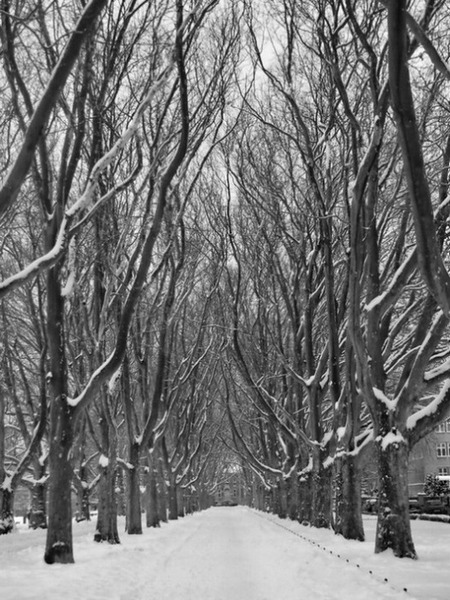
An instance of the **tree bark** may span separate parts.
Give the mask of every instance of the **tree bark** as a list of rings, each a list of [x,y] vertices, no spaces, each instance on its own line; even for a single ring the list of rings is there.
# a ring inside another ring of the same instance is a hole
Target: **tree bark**
[[[96,531],[94,535],[94,541],[99,542],[106,541],[111,544],[119,544],[120,540],[118,532],[117,517],[117,498],[116,489],[117,467],[117,441],[115,432],[111,433],[107,417],[101,420],[102,434],[102,446],[104,449],[108,448],[108,462],[99,465],[100,473],[100,480],[98,486],[98,509]]]
[[[176,485],[177,504],[178,506],[178,517],[183,518],[185,515],[185,495],[183,490],[180,485]]]
[[[176,481],[174,476],[170,476],[169,479],[168,493],[169,499],[169,520],[174,520],[178,519],[178,497]]]
[[[375,546],[375,552],[379,553],[391,548],[395,556],[402,557],[417,558],[412,538],[409,514],[408,481],[408,448],[405,442],[399,442],[384,444],[383,439],[377,444],[380,488],[379,493],[379,504]]]
[[[35,483],[31,489],[31,507],[29,517],[29,527],[33,529],[47,529],[46,499],[46,495],[47,487],[46,483]]]
[[[289,481],[288,507],[287,512],[288,518],[295,521],[298,517],[299,511],[299,487],[297,477],[291,477]]]
[[[4,423],[5,401],[3,391],[0,387],[0,535],[9,533],[13,530],[14,526],[13,501],[13,491],[7,486],[5,481],[6,475],[4,466],[5,456],[5,428]]]
[[[148,462],[148,467],[146,491],[146,527],[160,527],[160,522],[157,483],[155,470],[153,466],[153,457],[149,455]]]
[[[306,522],[311,523],[312,517],[312,475],[313,474],[309,473],[302,476],[299,482],[299,502],[298,519],[301,523]]]
[[[47,537],[44,559],[48,564],[57,563],[73,563],[71,490],[72,472],[70,457],[74,436],[74,421],[73,410],[67,402],[67,368],[65,350],[64,311],[64,299],[61,293],[60,276],[60,269],[57,264],[47,273],[47,329],[50,371],[48,375],[50,395],[49,465],[48,510],[49,515]],[[59,218],[58,209],[55,209],[54,219],[49,223],[48,236],[48,245],[51,246]]]
[[[14,492],[11,490],[0,486],[0,535],[6,534],[12,532],[14,528]]]
[[[277,494],[278,498],[277,503],[277,514],[281,519],[285,519],[287,516],[288,508],[287,495],[288,491],[287,490],[287,486],[286,482],[283,477],[280,477],[277,484]]]
[[[408,187],[408,196],[414,221],[417,247],[417,260],[422,277],[431,293],[445,314],[450,317],[450,276],[442,257],[436,232],[434,210],[425,167],[419,130],[417,124],[408,66],[408,42],[406,26],[407,15],[406,0],[397,0],[388,3],[389,78],[391,102],[397,126],[398,136],[404,164],[404,170]]]
[[[49,465],[50,475],[48,493],[49,498],[48,509],[49,517],[47,538],[44,559],[47,564],[60,563],[66,564],[74,562],[72,539],[72,519],[71,494],[72,468],[70,462],[70,453],[73,440],[73,420],[72,411],[67,404],[65,397],[58,395],[52,400],[50,415],[50,434]]]
[[[314,454],[313,461],[313,469],[311,481],[312,485],[311,492],[311,525],[320,528],[330,528],[331,520],[331,468],[324,468],[322,464],[323,454],[322,449],[313,449]]]
[[[362,541],[365,540],[362,516],[360,471],[357,457],[349,455],[345,455],[337,460],[336,471],[336,505],[335,532],[341,535],[346,539]]]
[[[130,444],[130,452],[129,459],[130,467],[127,471],[127,477],[128,481],[127,490],[128,494],[126,528],[128,534],[142,534],[142,520],[140,494],[140,475],[139,471],[140,455],[140,447],[138,443],[134,442]]]
[[[161,520],[166,523],[168,522],[167,497],[167,487],[163,476],[158,472],[158,490],[159,494],[158,495],[160,515]]]

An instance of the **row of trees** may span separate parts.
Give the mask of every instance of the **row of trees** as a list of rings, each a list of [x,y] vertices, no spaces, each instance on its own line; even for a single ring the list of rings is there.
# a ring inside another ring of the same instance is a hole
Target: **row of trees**
[[[70,495],[75,487],[83,507],[95,485],[100,503],[96,539],[118,542],[116,487],[127,489],[127,533],[141,533],[141,485],[148,486],[147,524],[206,505],[233,453],[242,473],[250,503],[322,527],[332,526],[345,537],[362,540],[361,469],[369,453],[378,468],[379,506],[376,552],[391,548],[397,556],[416,557],[408,521],[407,454],[449,411],[447,227],[449,161],[447,40],[445,34],[450,15],[443,1],[392,2],[337,0],[250,2],[151,3],[127,0],[116,3],[14,2],[2,1],[3,92],[0,209],[4,234],[1,248],[2,354],[0,475],[1,529],[11,530],[13,493],[20,481],[33,489],[32,521],[37,525],[48,522],[46,562],[73,562]]]
[[[149,477],[158,471],[168,481],[171,510],[176,512],[177,486],[192,487],[204,470],[205,444],[214,440],[214,425],[206,418],[211,405],[217,350],[210,323],[215,264],[200,234],[192,226],[197,208],[188,209],[215,146],[226,133],[224,119],[238,52],[237,13],[218,8],[215,0],[185,7],[183,1],[152,4],[135,0],[110,3],[92,0],[89,4],[56,2],[2,3],[3,62],[7,80],[2,101],[5,176],[0,199],[5,234],[2,245],[3,383],[2,403],[7,441],[10,429],[21,438],[22,451],[17,460],[6,460],[2,443],[2,529],[7,532],[12,526],[11,500],[17,484],[25,478],[36,496],[45,489],[48,501],[46,562],[73,562],[71,526],[72,479],[83,495],[94,484],[86,476],[92,455],[100,456],[98,480],[99,508],[98,539],[117,540],[114,488],[119,463],[127,476],[127,532],[141,532],[140,483],[141,463],[147,463]],[[33,521],[46,505],[42,499],[32,507]],[[208,48],[210,63],[203,62],[199,48]]]
[[[233,151],[227,155],[228,173],[233,186],[229,201],[234,216],[225,215],[233,261],[228,280],[229,320],[234,322],[232,350],[234,368],[240,373],[230,381],[229,413],[236,447],[270,488],[278,490],[277,509],[318,526],[331,526],[347,537],[364,539],[361,512],[361,468],[369,453],[378,466],[379,503],[376,552],[391,548],[397,556],[416,557],[408,519],[408,453],[449,411],[447,226],[448,210],[448,42],[441,28],[449,17],[443,3],[390,2],[388,11],[382,2],[339,2],[269,3],[266,10],[277,19],[272,31],[272,53],[265,47],[267,15],[247,4],[246,19],[258,85],[254,96],[248,99]]]

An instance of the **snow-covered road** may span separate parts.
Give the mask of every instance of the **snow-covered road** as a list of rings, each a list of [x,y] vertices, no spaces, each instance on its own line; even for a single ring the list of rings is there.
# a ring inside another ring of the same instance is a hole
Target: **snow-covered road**
[[[368,554],[373,551],[363,545],[342,540],[341,544],[351,544],[350,561],[339,555],[335,546],[331,552],[323,547],[320,536],[326,536],[330,544],[340,539],[329,531],[314,530],[242,507],[213,509],[167,524],[156,530],[146,528],[142,536],[121,535],[122,543],[118,546],[92,543],[93,523],[74,524],[75,565],[45,565],[42,560],[45,533],[23,530],[10,536],[0,536],[0,599],[5,600],[103,600],[306,600],[310,598],[317,600],[373,600],[394,599],[410,600],[415,597],[403,591],[398,583],[384,582],[380,573],[371,575],[368,569],[356,567],[354,551],[365,548]],[[315,544],[304,537],[318,534]],[[376,564],[386,569],[387,561]],[[295,533],[285,530],[286,526],[292,527]],[[389,563],[398,560],[391,557]]]
[[[317,600],[333,600],[345,597],[355,599],[405,598],[405,594],[393,589],[382,582],[372,582],[369,574],[357,572],[356,568],[314,546],[273,523],[262,515],[240,508],[216,508],[206,513],[186,530],[178,546],[171,551],[159,573],[158,593],[163,597],[190,600],[201,598],[216,600],[296,600],[313,598]]]

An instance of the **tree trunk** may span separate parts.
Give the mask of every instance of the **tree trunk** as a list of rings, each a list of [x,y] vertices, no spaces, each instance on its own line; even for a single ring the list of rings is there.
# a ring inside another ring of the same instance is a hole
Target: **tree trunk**
[[[325,469],[322,465],[320,455],[318,464],[312,475],[311,513],[311,525],[318,528],[329,528],[331,521],[331,469]]]
[[[287,515],[289,519],[294,520],[298,519],[299,490],[298,482],[296,477],[292,477],[289,479],[288,486],[289,491],[288,496],[288,500]]]
[[[132,467],[127,470],[128,482],[127,489],[128,493],[127,512],[127,525],[126,529],[128,534],[142,534],[142,520],[140,494],[140,475],[139,471],[140,457],[140,451],[139,444],[133,442],[130,446],[130,455],[129,462]]]
[[[152,456],[149,456],[148,461],[148,469],[146,487],[146,527],[160,527],[160,519],[158,507],[158,493],[157,488],[156,473],[153,466],[153,460]]]
[[[120,540],[118,532],[117,519],[116,483],[117,467],[116,457],[117,447],[117,441],[114,434],[110,437],[107,419],[102,419],[101,423],[103,430],[102,442],[105,448],[105,443],[109,445],[108,460],[99,464],[100,474],[100,480],[98,486],[98,509],[96,531],[94,535],[94,541],[99,542],[106,541],[111,544],[120,544]]]
[[[282,519],[287,518],[288,505],[287,498],[287,484],[284,478],[282,477],[278,480],[277,489],[277,494],[278,498],[277,503],[277,515]]]
[[[81,491],[80,500],[79,498],[80,506],[80,511],[82,520],[90,521],[90,490],[88,486],[83,486]]]
[[[9,487],[6,482],[6,475],[4,466],[5,462],[5,423],[4,419],[5,405],[5,401],[3,391],[0,386],[0,535],[9,533],[13,530],[14,526],[13,501],[14,497],[13,491]]]
[[[361,494],[361,484],[358,457],[346,455],[336,461],[336,503],[335,532],[341,535],[346,539],[362,541],[365,540],[362,517]]]
[[[394,443],[384,444],[386,438],[382,438],[381,442],[377,444],[380,488],[379,493],[379,504],[375,546],[375,552],[379,553],[391,548],[395,556],[400,557],[417,558],[412,538],[409,514],[408,479],[408,451],[407,444],[403,441],[395,441]]]
[[[264,510],[264,491],[262,486],[257,483],[254,484],[253,493],[253,505],[256,509],[260,510]]]
[[[164,477],[158,473],[158,500],[159,504],[160,516],[161,520],[166,523],[168,522],[167,497],[167,488]]]
[[[193,510],[193,502],[192,493],[190,490],[186,489],[184,491],[184,510],[186,515],[188,515],[192,514]]]
[[[53,267],[47,274],[47,330],[49,345],[50,372],[48,376],[51,399],[50,407],[49,452],[48,522],[47,539],[44,560],[48,563],[73,563],[71,490],[72,472],[70,457],[73,441],[73,411],[67,402],[67,370],[65,352],[64,319],[64,299],[61,293],[58,267]],[[58,220],[55,210],[55,219]]]
[[[204,486],[202,485],[200,490],[199,497],[198,509],[201,511],[206,509],[210,507],[211,505],[210,496]]]
[[[178,493],[175,478],[176,477],[170,476],[169,479],[168,493],[169,497],[169,520],[174,520],[178,519]]]
[[[47,529],[46,500],[46,483],[35,483],[31,489],[31,506],[29,516],[29,527],[33,529]]]
[[[102,471],[98,487],[98,510],[96,530],[94,536],[94,541],[99,542],[106,541],[111,544],[120,544],[120,540],[118,532],[117,521],[117,507],[115,497],[115,468],[110,465],[105,467],[101,467]]]
[[[185,501],[184,492],[181,486],[176,486],[177,503],[178,509],[178,517],[184,518],[185,514],[185,507],[184,503]]]
[[[300,523],[306,522],[310,524],[312,519],[312,475],[313,474],[309,473],[302,476],[299,482],[299,502],[298,519]]]
[[[72,412],[65,399],[60,396],[53,399],[51,407],[50,426],[49,468],[50,474],[48,493],[49,498],[48,505],[48,512],[49,516],[47,538],[44,560],[49,564],[58,563],[73,563],[72,528],[71,492],[72,470],[69,459],[73,438],[73,425]]]
[[[126,500],[125,487],[124,474],[122,469],[118,469],[116,472],[116,490],[117,514],[120,516],[126,516]]]
[[[79,470],[79,478],[80,484],[77,484],[77,492],[78,498],[77,502],[79,509],[79,514],[76,520],[90,520],[90,489],[87,482],[86,468],[87,467],[83,466],[83,460]]]
[[[14,492],[6,487],[4,488],[0,486],[0,535],[10,533],[14,528]]]

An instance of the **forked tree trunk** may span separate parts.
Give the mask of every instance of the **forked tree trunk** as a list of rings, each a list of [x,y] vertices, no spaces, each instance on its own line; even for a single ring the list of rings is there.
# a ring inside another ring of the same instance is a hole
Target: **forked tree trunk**
[[[410,527],[408,487],[408,448],[406,442],[398,440],[393,443],[383,444],[383,439],[377,444],[379,472],[379,504],[375,546],[375,552],[379,553],[391,548],[395,556],[400,557],[417,558]]]
[[[359,458],[349,455],[345,455],[336,461],[336,505],[335,532],[341,535],[346,539],[362,541],[365,540],[362,516],[361,493],[361,486],[359,464]]]

